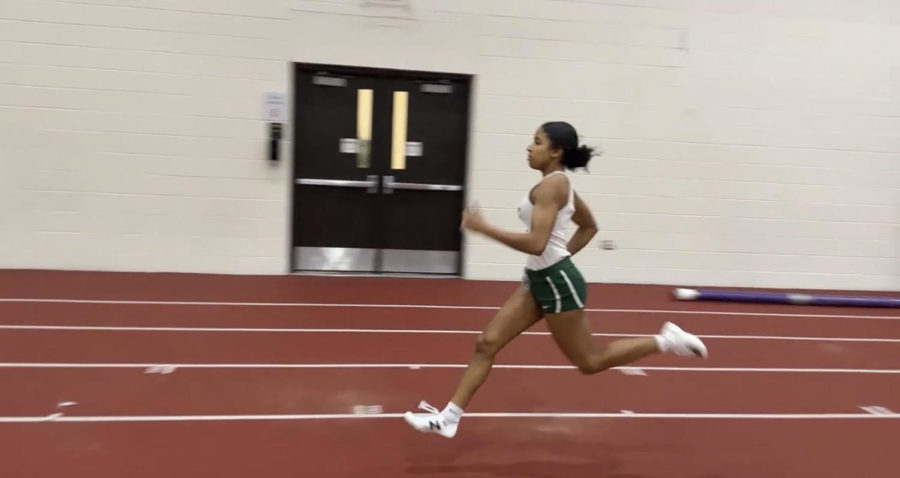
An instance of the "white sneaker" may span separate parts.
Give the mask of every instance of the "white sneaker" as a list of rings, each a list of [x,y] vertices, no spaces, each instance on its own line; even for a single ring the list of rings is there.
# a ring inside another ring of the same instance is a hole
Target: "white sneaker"
[[[695,355],[704,359],[708,357],[708,352],[706,346],[698,337],[683,330],[672,322],[666,322],[663,326],[660,333],[666,342],[669,350],[678,355],[684,356],[689,355]]]
[[[419,404],[419,408],[427,411],[431,413],[413,413],[408,411],[404,415],[405,421],[415,429],[424,433],[435,433],[448,438],[453,438],[456,434],[458,426],[458,422],[449,422],[444,418],[439,410],[422,400]]]

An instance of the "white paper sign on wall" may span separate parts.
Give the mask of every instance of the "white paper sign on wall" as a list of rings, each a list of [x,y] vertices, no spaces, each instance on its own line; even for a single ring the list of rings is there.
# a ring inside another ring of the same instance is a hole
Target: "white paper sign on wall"
[[[265,94],[264,111],[264,119],[268,122],[287,122],[287,105],[286,94],[278,92],[269,92]]]

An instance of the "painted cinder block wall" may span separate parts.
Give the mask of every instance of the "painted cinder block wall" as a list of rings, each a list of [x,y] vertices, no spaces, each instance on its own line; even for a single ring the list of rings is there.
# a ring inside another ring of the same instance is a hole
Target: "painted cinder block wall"
[[[267,91],[290,93],[292,61],[475,74],[468,193],[496,224],[518,228],[515,205],[539,177],[527,169],[524,152],[535,127],[545,120],[568,120],[604,154],[593,161],[589,172],[573,175],[575,186],[594,211],[602,232],[576,259],[589,281],[900,291],[900,3],[871,0],[855,2],[820,1],[740,2],[655,0],[597,1],[505,0],[413,0],[409,9],[391,0],[232,0],[87,1],[5,0],[0,11],[0,268],[21,268],[281,274],[289,269],[290,160],[267,162],[263,98]],[[520,277],[524,255],[479,237],[466,237],[466,278],[513,280]],[[616,250],[601,250],[602,240],[615,241]]]

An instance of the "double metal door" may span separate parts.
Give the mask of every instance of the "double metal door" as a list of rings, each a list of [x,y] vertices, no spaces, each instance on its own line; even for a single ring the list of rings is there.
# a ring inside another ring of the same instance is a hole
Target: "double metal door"
[[[470,78],[465,76],[355,69],[318,65],[297,65],[295,72],[293,270],[438,274],[458,275],[461,269],[459,220],[464,201]]]

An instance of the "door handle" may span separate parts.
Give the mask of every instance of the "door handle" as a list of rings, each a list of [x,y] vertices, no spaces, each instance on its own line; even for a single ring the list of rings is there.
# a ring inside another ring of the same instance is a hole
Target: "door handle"
[[[394,189],[401,190],[412,190],[435,191],[462,191],[462,185],[429,184],[423,183],[417,183],[395,182],[394,176],[383,176],[382,181],[383,191],[386,195],[392,193]]]
[[[295,184],[301,185],[324,186],[350,188],[367,188],[367,192],[371,194],[377,193],[378,181],[378,175],[368,175],[366,181],[350,180],[323,179],[307,178],[299,178],[295,180]]]

